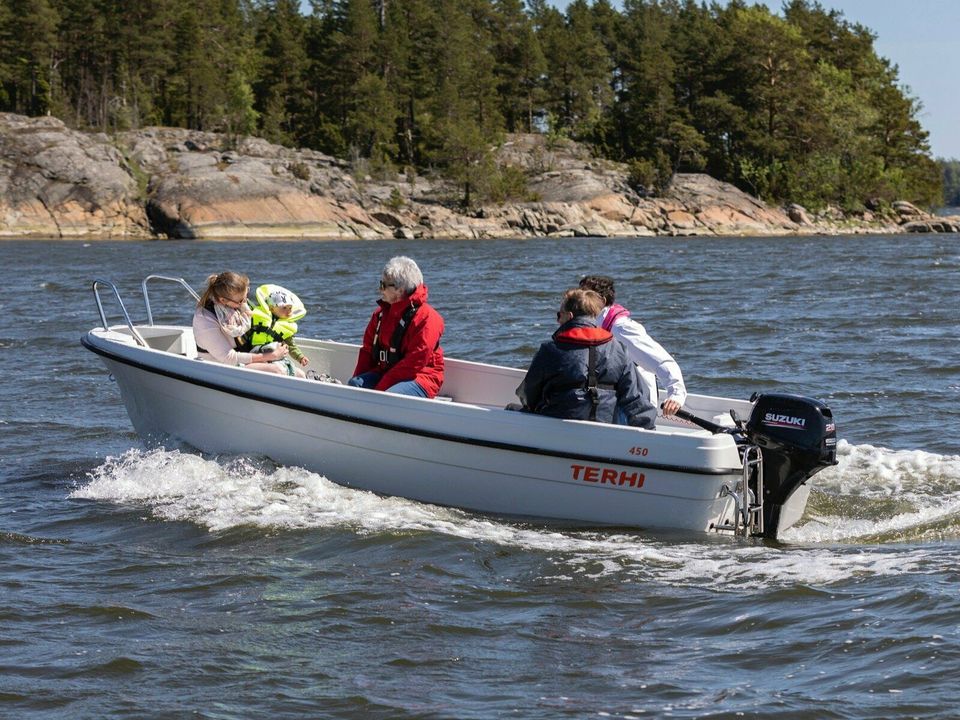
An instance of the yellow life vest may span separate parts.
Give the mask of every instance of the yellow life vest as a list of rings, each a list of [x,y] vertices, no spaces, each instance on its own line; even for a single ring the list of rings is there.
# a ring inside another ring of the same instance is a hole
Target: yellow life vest
[[[250,347],[256,347],[279,341],[284,341],[294,336],[299,328],[296,321],[306,316],[306,310],[303,304],[295,294],[283,287],[271,284],[265,284],[257,287],[256,294],[258,305],[252,309],[251,326],[249,341]],[[270,304],[270,295],[281,291],[286,295],[293,309],[290,316],[286,318],[280,318],[273,315]]]

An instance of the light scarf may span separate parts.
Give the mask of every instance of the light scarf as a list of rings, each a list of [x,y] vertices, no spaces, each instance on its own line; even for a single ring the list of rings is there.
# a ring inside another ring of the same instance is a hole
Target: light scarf
[[[240,337],[250,329],[251,325],[251,317],[246,315],[239,309],[234,309],[215,302],[213,305],[217,320],[223,333],[229,337],[234,338]]]

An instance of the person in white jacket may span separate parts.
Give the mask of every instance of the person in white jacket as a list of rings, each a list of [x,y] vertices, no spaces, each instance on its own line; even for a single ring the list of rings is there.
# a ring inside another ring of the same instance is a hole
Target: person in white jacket
[[[630,318],[630,313],[622,306],[615,303],[616,298],[614,280],[608,276],[588,275],[580,280],[579,288],[594,290],[604,298],[605,306],[596,320],[598,326],[608,330],[623,343],[631,360],[638,366],[638,372],[648,391],[648,396],[654,405],[658,404],[658,383],[666,392],[666,398],[661,407],[665,415],[672,415],[684,404],[687,394],[681,370],[678,364],[666,350],[648,334],[640,323]]]

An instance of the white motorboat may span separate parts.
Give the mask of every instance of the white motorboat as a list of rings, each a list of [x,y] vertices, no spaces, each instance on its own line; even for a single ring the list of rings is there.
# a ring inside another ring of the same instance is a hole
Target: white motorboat
[[[100,356],[117,385],[135,430],[148,442],[182,441],[204,452],[263,455],[281,464],[306,468],[344,486],[484,513],[592,526],[619,526],[733,533],[774,538],[801,518],[809,495],[809,477],[836,462],[836,431],[830,408],[816,400],[788,394],[758,394],[748,401],[690,394],[682,418],[658,418],[656,430],[546,417],[506,410],[525,371],[447,357],[442,396],[432,400],[401,396],[328,382],[275,375],[198,359],[191,326],[154,324],[147,284],[154,280],[174,281],[196,295],[183,279],[152,275],[141,283],[148,321],[134,325],[114,284],[99,279],[92,285],[102,324],[82,337],[83,346]],[[359,346],[298,337],[298,344],[311,359],[311,369],[345,382],[353,371]],[[103,287],[111,288],[125,322],[109,327],[99,293]]]

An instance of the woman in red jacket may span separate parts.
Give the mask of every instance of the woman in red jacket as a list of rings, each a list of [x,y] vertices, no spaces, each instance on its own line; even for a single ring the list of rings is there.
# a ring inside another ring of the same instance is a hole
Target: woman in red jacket
[[[428,293],[421,271],[413,260],[404,256],[397,256],[389,260],[384,267],[379,285],[381,297],[364,333],[363,343],[352,378],[348,381],[349,385],[401,394],[432,398],[437,395],[443,382],[444,364],[440,341],[445,324],[439,313],[427,303]]]

